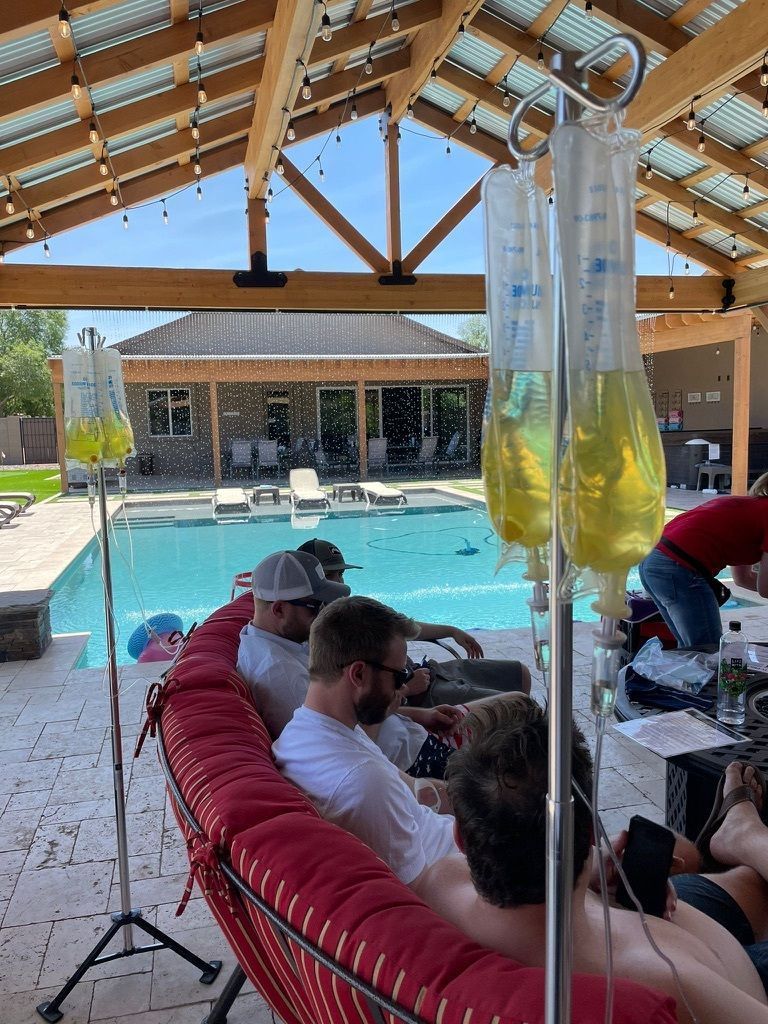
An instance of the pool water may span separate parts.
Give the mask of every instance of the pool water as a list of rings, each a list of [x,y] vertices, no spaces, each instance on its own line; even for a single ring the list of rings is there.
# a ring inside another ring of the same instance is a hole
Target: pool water
[[[401,514],[331,513],[319,521],[310,519],[311,529],[293,527],[289,516],[255,517],[245,522],[216,523],[209,519],[181,520],[160,525],[136,521],[131,527],[134,572],[147,616],[172,610],[181,616],[185,630],[228,601],[234,574],[251,568],[266,555],[279,549],[292,549],[317,535],[340,546],[348,563],[359,564],[364,569],[347,571],[346,578],[354,593],[369,595],[421,620],[455,625],[464,628],[513,628],[529,625],[530,582],[522,579],[523,564],[507,564],[495,575],[498,547],[484,508],[448,505],[435,508],[409,508]],[[105,665],[105,635],[100,553],[95,539],[55,583],[51,611],[53,633],[90,631],[91,635],[80,667]],[[114,611],[118,635],[118,663],[133,663],[125,644],[142,619],[141,605],[130,570],[129,533],[118,524],[111,539]],[[596,620],[588,597],[575,602],[574,617],[584,620]],[[631,574],[630,586],[638,586],[637,574]]]

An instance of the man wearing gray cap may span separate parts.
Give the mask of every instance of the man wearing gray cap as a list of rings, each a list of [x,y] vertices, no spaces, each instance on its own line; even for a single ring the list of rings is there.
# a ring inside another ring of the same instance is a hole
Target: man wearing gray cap
[[[299,551],[280,551],[266,557],[253,569],[254,618],[241,631],[237,670],[250,686],[257,706],[271,736],[277,736],[304,700],[308,683],[308,649],[306,645],[312,623],[324,605],[350,593],[349,586],[326,579],[320,562],[311,554]]]

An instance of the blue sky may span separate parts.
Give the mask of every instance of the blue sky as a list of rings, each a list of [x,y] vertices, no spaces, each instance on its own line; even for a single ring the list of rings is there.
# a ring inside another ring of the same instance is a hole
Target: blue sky
[[[160,202],[129,211],[129,230],[122,229],[122,210],[51,239],[52,263],[78,265],[228,269],[243,268],[248,263],[243,172],[238,168],[202,181],[204,200],[197,202],[194,187],[167,199],[169,225],[163,225]],[[341,146],[322,137],[290,148],[291,159],[355,227],[383,252],[386,245],[384,210],[384,150],[375,116],[344,127]],[[489,166],[487,161],[453,142],[450,156],[445,155],[445,139],[408,119],[401,126],[400,160],[403,251],[407,252]],[[276,173],[268,234],[269,261],[271,269],[319,271],[368,271],[367,267],[313,214]],[[483,271],[482,216],[478,205],[418,269],[425,273],[478,273]],[[75,312],[70,315],[71,343],[82,326],[93,323],[113,342],[168,319],[158,314]],[[662,247],[637,237],[637,273],[667,274],[667,255]],[[8,262],[45,263],[41,245],[33,245],[7,257]],[[312,163],[321,151],[325,182],[319,182],[317,163]]]

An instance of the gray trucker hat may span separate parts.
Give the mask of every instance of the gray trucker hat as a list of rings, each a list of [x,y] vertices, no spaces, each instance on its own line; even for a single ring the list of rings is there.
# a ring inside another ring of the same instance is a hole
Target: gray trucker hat
[[[252,575],[252,589],[255,597],[265,601],[292,600],[311,597],[325,603],[350,594],[350,588],[346,585],[327,580],[320,562],[316,557],[306,552],[285,550],[271,554],[261,561],[254,569]]]

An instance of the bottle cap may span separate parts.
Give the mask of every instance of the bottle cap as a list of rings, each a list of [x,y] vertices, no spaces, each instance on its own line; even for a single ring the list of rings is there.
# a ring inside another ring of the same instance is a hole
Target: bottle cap
[[[733,620],[729,622],[729,630],[737,631],[741,631],[741,622],[737,620]]]

